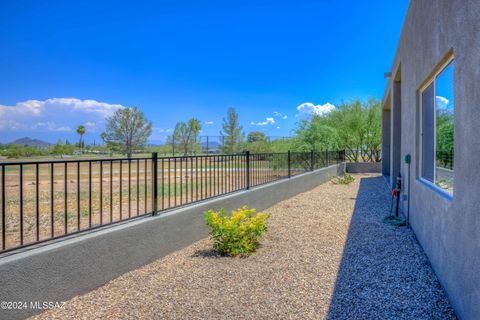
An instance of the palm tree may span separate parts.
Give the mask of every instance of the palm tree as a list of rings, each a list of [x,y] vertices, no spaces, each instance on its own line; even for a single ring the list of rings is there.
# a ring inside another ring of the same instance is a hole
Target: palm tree
[[[104,132],[102,132],[100,136],[102,140],[104,145],[106,144],[107,134]]]
[[[86,132],[86,130],[84,126],[83,125],[79,125],[77,128],[76,132],[80,135],[79,144],[81,151],[82,154],[83,152],[83,136]]]

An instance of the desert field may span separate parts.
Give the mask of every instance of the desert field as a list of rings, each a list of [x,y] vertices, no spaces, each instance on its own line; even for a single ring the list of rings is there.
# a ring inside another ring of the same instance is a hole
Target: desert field
[[[2,251],[132,218],[153,213],[153,162],[151,158],[115,159],[102,159],[54,160],[57,162],[35,162],[30,160],[12,163],[6,162],[0,163],[0,204],[2,216],[1,226],[4,231],[0,240]],[[247,184],[245,155],[207,155],[192,157],[157,158],[157,210],[161,211],[246,188]],[[280,179],[288,176],[288,168],[284,154],[272,155],[250,155],[250,185],[254,186]],[[291,175],[306,171],[305,166],[299,163],[291,167]]]

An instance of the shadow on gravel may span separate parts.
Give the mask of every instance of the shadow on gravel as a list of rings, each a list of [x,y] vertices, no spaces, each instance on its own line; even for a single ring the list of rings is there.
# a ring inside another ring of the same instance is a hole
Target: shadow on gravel
[[[454,312],[424,253],[416,239],[414,234],[410,228],[388,226],[382,223],[382,219],[389,214],[390,206],[390,195],[382,176],[361,178],[356,201],[341,262],[339,268],[327,319],[456,319]]]
[[[211,258],[215,259],[224,258],[226,258],[214,250],[212,249],[204,249],[202,250],[198,250],[194,252],[191,256],[191,257],[196,258]]]

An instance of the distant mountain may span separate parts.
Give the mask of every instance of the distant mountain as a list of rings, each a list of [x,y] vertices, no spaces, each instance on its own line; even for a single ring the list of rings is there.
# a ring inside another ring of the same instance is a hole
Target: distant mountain
[[[207,142],[202,142],[201,145],[202,148],[205,149],[208,147],[210,149],[219,149],[221,146],[221,144],[215,141],[209,141],[208,145]]]
[[[147,145],[148,146],[152,147],[156,147],[164,145],[166,143],[162,140],[148,140]]]
[[[16,140],[9,143],[7,144],[12,144],[17,145],[35,147],[40,148],[44,148],[50,146],[51,144],[47,142],[37,139],[33,139],[28,137],[24,137]]]

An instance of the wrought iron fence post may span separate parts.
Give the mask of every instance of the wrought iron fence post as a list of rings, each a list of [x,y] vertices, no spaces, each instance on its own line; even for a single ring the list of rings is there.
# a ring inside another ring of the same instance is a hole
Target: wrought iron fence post
[[[291,152],[292,151],[288,150],[287,158],[288,166],[288,178],[291,178]]]
[[[314,169],[314,152],[315,151],[311,150],[310,155],[310,171],[313,171]]]
[[[2,187],[1,191],[2,203],[1,215],[2,213],[2,250],[6,250],[6,202],[5,195],[6,197],[5,177],[6,173],[5,172],[5,165],[1,166],[2,170]],[[38,202],[38,198],[37,196],[37,200]]]
[[[245,153],[246,159],[246,189],[248,190],[250,187],[250,151],[246,151]]]
[[[152,215],[155,215],[157,211],[158,195],[158,153],[154,152],[156,153],[152,153],[152,180],[153,178],[152,185]]]

